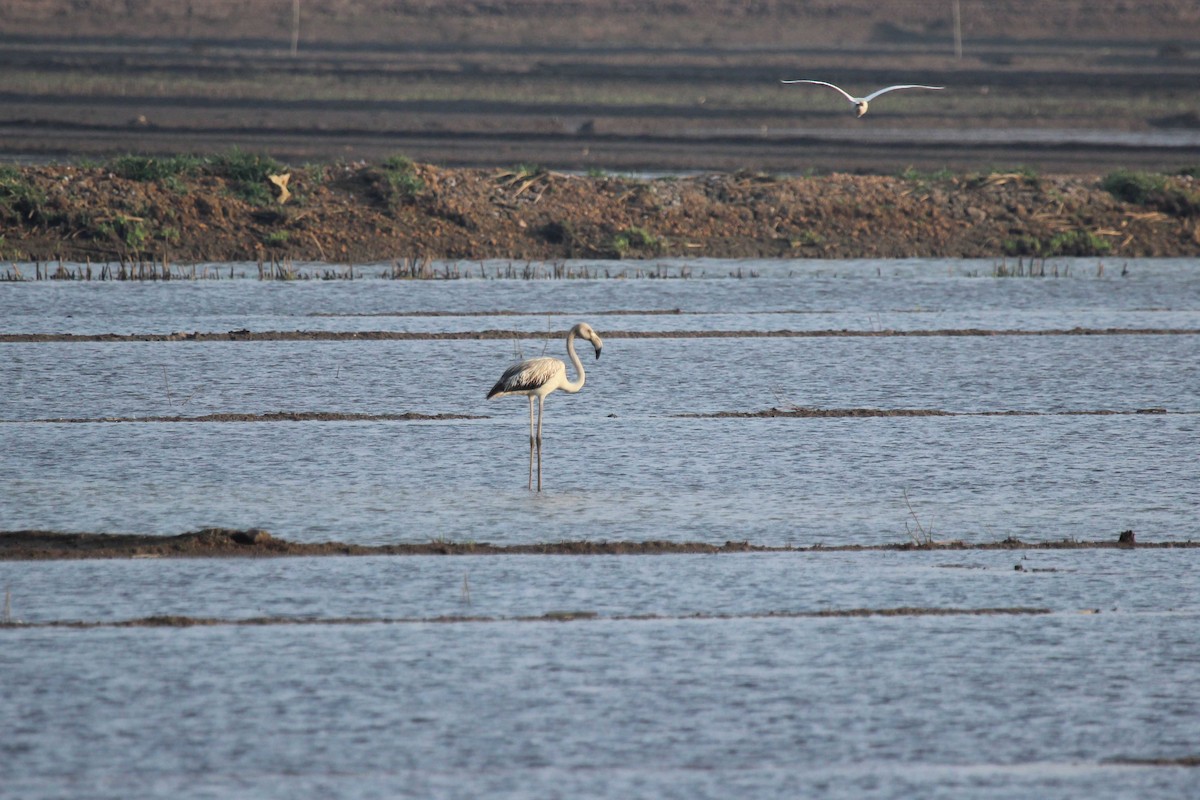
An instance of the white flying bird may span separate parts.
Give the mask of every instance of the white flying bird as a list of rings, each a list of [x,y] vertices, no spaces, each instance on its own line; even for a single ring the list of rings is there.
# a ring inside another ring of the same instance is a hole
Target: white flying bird
[[[825,86],[833,89],[840,93],[857,108],[857,117],[861,117],[867,113],[869,102],[882,94],[896,90],[909,89],[921,89],[940,90],[944,88],[940,86],[914,85],[895,85],[878,90],[864,97],[857,97],[853,96],[834,84],[822,81],[799,79],[795,80],[780,80],[785,84],[794,84],[801,83]]]

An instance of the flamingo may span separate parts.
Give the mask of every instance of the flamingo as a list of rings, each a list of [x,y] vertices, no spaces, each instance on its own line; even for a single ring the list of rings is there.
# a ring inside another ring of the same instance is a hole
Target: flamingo
[[[855,105],[857,112],[856,116],[860,118],[867,113],[869,102],[882,94],[896,90],[909,89],[921,89],[940,90],[945,88],[940,86],[914,85],[907,84],[890,86],[876,91],[864,97],[857,97],[853,96],[834,84],[822,81],[802,79],[780,81],[784,84],[796,84],[801,83],[825,86],[834,89]]]
[[[542,423],[544,400],[547,395],[559,389],[569,393],[577,393],[584,386],[586,375],[582,364],[574,348],[574,341],[577,336],[593,343],[596,359],[600,357],[603,344],[601,337],[586,323],[578,323],[567,333],[566,346],[571,361],[578,375],[574,382],[567,379],[565,362],[555,358],[543,357],[524,360],[508,368],[487,395],[487,399],[516,395],[525,395],[529,398],[530,421],[530,444],[529,489],[533,489],[533,465],[535,448],[537,456],[537,491],[542,491]],[[534,425],[534,398],[538,403],[536,435]]]

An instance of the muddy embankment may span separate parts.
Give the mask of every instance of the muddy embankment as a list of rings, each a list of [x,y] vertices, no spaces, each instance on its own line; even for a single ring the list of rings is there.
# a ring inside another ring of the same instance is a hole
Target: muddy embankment
[[[992,543],[966,543],[959,541],[929,541],[874,545],[816,546],[811,547],[758,545],[745,541],[728,541],[720,545],[697,542],[643,541],[565,541],[496,546],[485,542],[455,542],[435,539],[427,542],[369,546],[338,542],[304,543],[288,542],[260,529],[206,528],[198,531],[170,536],[143,534],[92,534],[29,530],[0,532],[0,560],[99,559],[138,558],[427,555],[618,555],[760,553],[796,552],[801,553],[882,551],[955,550],[1041,550],[1139,548],[1200,548],[1200,542],[1138,542],[1133,531],[1124,531],[1105,539],[1025,542],[1011,537]]]
[[[1193,175],[1129,173],[1089,176],[1042,176],[1030,172],[790,177],[745,172],[656,179],[558,173],[535,168],[516,170],[447,169],[395,159],[379,164],[362,163],[292,167],[262,157],[234,153],[223,157],[164,159],[126,157],[98,166],[0,167],[0,260],[41,264],[5,268],[6,278],[142,278],[174,274],[162,265],[227,261],[365,263],[393,263],[395,277],[438,277],[426,259],[558,260],[575,258],[738,257],[847,258],[946,257],[1006,259],[1075,256],[1131,257],[1200,255],[1200,182]],[[289,277],[287,270],[274,269],[271,275]],[[87,267],[58,266],[59,260]]]

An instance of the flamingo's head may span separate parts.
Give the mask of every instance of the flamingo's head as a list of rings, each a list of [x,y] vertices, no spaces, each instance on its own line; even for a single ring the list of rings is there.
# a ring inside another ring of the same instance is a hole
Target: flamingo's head
[[[586,323],[579,323],[574,330],[580,338],[586,339],[592,343],[594,348],[596,359],[600,357],[603,344],[601,337]]]

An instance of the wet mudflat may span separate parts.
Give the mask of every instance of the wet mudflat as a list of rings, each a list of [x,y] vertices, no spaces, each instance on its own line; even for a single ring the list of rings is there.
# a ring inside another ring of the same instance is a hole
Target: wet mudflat
[[[1123,531],[1116,539],[1084,541],[1076,539],[1030,543],[1011,537],[998,542],[974,543],[928,539],[881,545],[818,545],[810,546],[752,544],[748,541],[727,541],[721,545],[701,542],[656,540],[616,541],[564,540],[498,546],[489,542],[434,540],[428,542],[385,545],[356,545],[338,541],[299,543],[280,539],[261,529],[236,530],[210,528],[173,536],[146,534],[72,534],[49,531],[0,531],[0,560],[38,560],[71,559],[325,556],[424,555],[490,556],[501,555],[635,555],[865,551],[906,550],[1003,550],[1148,549],[1200,547],[1197,541],[1138,542],[1133,530]]]
[[[1188,796],[1195,785],[1200,697],[1193,686],[1200,585],[1194,578],[1200,397],[1195,350],[1200,291],[1190,262],[1069,263],[1053,278],[1000,278],[980,262],[714,263],[691,279],[486,280],[0,285],[0,380],[12,389],[0,397],[0,527],[24,554],[0,557],[0,669],[22,690],[0,712],[7,736],[0,781],[21,796],[319,796],[827,796]],[[607,336],[582,393],[546,402],[546,493],[527,492],[528,418],[523,400],[485,402],[482,395],[515,354],[563,356],[559,331],[582,318]],[[111,341],[38,341],[29,334],[118,335]]]

